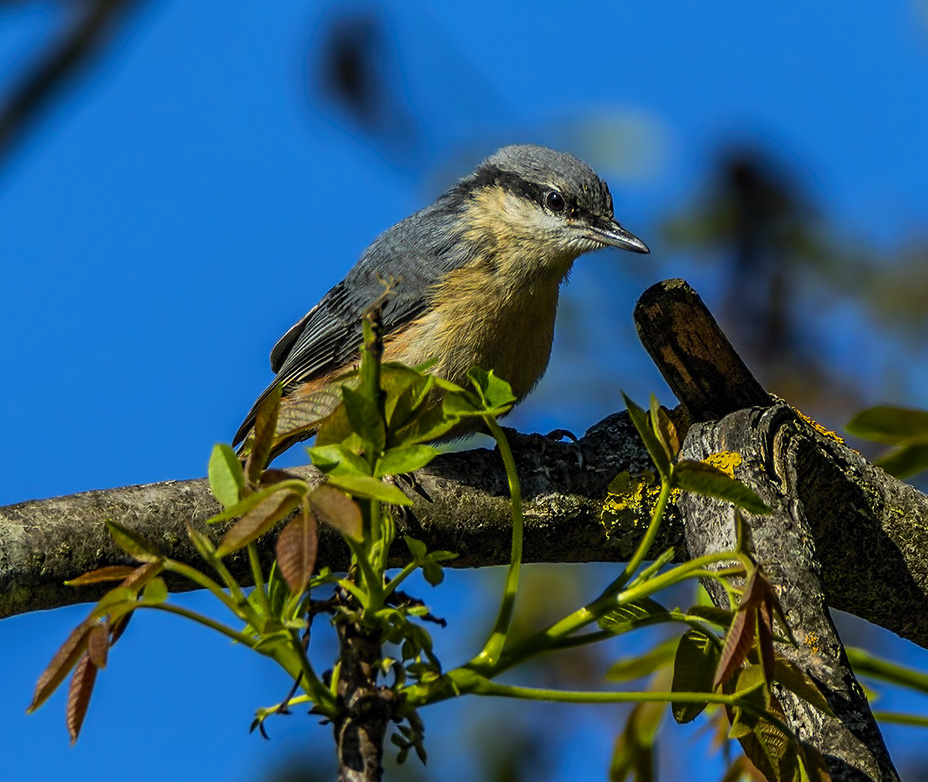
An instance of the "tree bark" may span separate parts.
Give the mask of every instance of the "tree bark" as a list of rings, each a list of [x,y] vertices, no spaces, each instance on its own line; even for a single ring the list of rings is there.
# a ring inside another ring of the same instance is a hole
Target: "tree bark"
[[[635,312],[641,338],[680,402],[696,422],[688,431],[680,457],[699,460],[721,452],[736,456],[735,476],[752,488],[773,510],[769,515],[742,513],[751,536],[750,547],[778,594],[796,645],[779,644],[779,651],[805,671],[824,694],[835,716],[828,716],[780,686],[776,692],[792,730],[823,754],[833,781],[877,780],[891,782],[898,778],[864,694],[853,673],[829,612],[827,587],[851,587],[835,571],[830,582],[821,575],[826,560],[857,574],[865,550],[894,559],[886,544],[887,530],[873,523],[880,514],[866,490],[884,486],[883,499],[918,499],[888,476],[883,477],[832,436],[823,435],[786,404],[775,404],[749,372],[695,292],[679,279],[655,285],[643,295]],[[729,503],[686,493],[680,502],[690,557],[733,550],[736,546],[736,508]],[[903,589],[909,609],[925,607],[925,589]],[[853,564],[845,556],[847,537],[866,540],[872,548],[859,548]],[[727,609],[730,602],[721,584],[706,582],[715,604]],[[878,592],[899,594],[895,582],[869,586]],[[898,626],[906,620],[884,614],[884,620]],[[926,565],[913,559],[910,566],[918,572]],[[870,600],[874,612],[886,609]],[[841,554],[826,554],[832,547]]]
[[[681,457],[700,460],[713,453],[732,452],[742,457],[734,475],[752,488],[774,511],[768,515],[742,514],[750,530],[753,554],[776,589],[797,645],[777,644],[778,650],[804,670],[819,686],[836,716],[829,717],[782,687],[776,692],[792,729],[824,755],[833,781],[883,780],[887,782],[898,779],[867,700],[850,667],[828,609],[817,544],[808,520],[810,511],[800,497],[795,444],[803,440],[806,426],[786,404],[768,408],[744,410],[728,415],[720,421],[694,425],[687,436]],[[736,544],[735,509],[731,504],[687,493],[681,501],[689,552],[692,557],[733,549]],[[706,582],[714,601],[721,607],[729,608],[727,593],[716,582]]]

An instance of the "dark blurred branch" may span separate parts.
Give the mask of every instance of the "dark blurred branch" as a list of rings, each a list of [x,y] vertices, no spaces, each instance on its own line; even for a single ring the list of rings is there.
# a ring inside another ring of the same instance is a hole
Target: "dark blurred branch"
[[[80,6],[75,19],[58,39],[48,45],[35,63],[20,81],[11,88],[0,106],[0,169],[6,164],[17,146],[51,104],[69,86],[88,73],[93,62],[103,54],[128,16],[129,11],[141,4],[142,0],[89,0],[83,3],[67,4]]]

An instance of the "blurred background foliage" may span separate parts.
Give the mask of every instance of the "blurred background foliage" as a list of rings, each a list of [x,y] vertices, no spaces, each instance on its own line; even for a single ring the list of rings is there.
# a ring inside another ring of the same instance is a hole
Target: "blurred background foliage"
[[[924,408],[928,304],[928,9],[922,0],[879,8],[862,3],[785,4],[764,11],[725,1],[712,8],[600,2],[577,5],[534,3],[531,11],[480,1],[464,7],[379,2],[173,3],[148,0],[5,0],[0,3],[0,252],[5,360],[2,503],[105,486],[202,475],[213,440],[227,440],[269,375],[264,361],[275,339],[341,277],[375,234],[420,206],[502,143],[535,142],[569,150],[587,160],[612,184],[618,218],[654,250],[646,259],[606,252],[581,260],[563,297],[551,370],[534,395],[508,422],[522,429],[585,428],[620,406],[618,389],[674,404],[634,337],[630,310],[648,283],[681,275],[697,287],[764,386],[834,429],[862,407],[884,401]],[[139,620],[120,650],[150,664],[148,681],[121,680],[118,656],[106,673],[79,746],[68,751],[55,704],[28,720],[22,715],[33,681],[70,621],[67,610],[0,623],[4,652],[3,734],[11,744],[6,768],[41,778],[96,776],[102,754],[146,780],[176,764],[184,776],[286,782],[332,778],[329,734],[298,715],[269,724],[271,743],[244,737],[253,708],[279,698],[288,686],[195,630]],[[430,765],[388,769],[389,778],[506,781],[606,778],[613,739],[622,730],[624,710],[480,701],[439,705],[425,714]],[[441,591],[415,586],[452,624],[438,639],[449,662],[469,652],[484,629],[499,573],[452,573]],[[578,604],[611,574],[607,565],[528,567],[519,620],[532,627]],[[723,765],[700,722],[661,734],[660,778],[721,778]],[[611,647],[552,657],[519,674],[536,685],[595,685],[615,659],[644,649]],[[925,669],[927,653],[849,617],[839,617],[844,639]],[[928,779],[922,733],[890,725],[886,738],[905,780]],[[926,713],[923,701],[887,690],[882,706]],[[157,746],[162,762],[136,768]]]

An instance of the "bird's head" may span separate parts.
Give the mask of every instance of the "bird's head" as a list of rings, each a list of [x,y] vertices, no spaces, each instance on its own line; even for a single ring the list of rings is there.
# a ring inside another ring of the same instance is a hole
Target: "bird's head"
[[[587,164],[572,155],[533,145],[506,146],[483,161],[458,187],[468,194],[465,211],[468,238],[485,244],[501,262],[507,258],[525,271],[550,271],[563,277],[579,254],[611,245],[638,253],[649,253],[647,246],[615,220],[611,195],[607,186]]]

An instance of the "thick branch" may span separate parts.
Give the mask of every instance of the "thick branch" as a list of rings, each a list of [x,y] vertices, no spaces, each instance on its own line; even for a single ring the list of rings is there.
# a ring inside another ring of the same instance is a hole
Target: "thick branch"
[[[88,587],[76,589],[65,586],[63,581],[95,568],[128,561],[110,540],[103,522],[109,518],[140,532],[170,557],[190,563],[200,562],[186,532],[186,523],[199,525],[220,510],[204,479],[94,491],[0,508],[0,617],[95,599],[100,594]],[[599,518],[608,483],[622,469],[638,474],[650,464],[625,414],[610,417],[591,429],[578,448],[535,436],[510,434],[526,501],[525,561],[621,561],[627,558],[640,532],[642,518],[627,518],[628,537],[614,527],[609,541]],[[413,511],[399,521],[399,532],[424,540],[430,548],[459,552],[459,558],[448,564],[463,568],[508,563],[511,532],[507,485],[498,454],[483,449],[443,455],[415,477],[431,501],[411,491]],[[323,527],[318,563],[339,570],[347,564],[347,549],[337,535]],[[658,546],[683,548],[681,528],[668,526]],[[247,584],[250,574],[246,558],[232,558],[229,564],[236,577]],[[310,467],[293,471],[318,482],[320,475]],[[272,556],[273,535],[259,541],[266,555]],[[398,565],[405,546],[395,546]]]
[[[779,644],[780,651],[800,666],[817,683],[836,715],[831,718],[783,688],[777,693],[792,728],[825,756],[833,780],[894,780],[898,778],[864,694],[854,676],[828,610],[820,565],[828,556],[826,546],[814,540],[811,509],[802,499],[808,489],[803,456],[809,451],[808,427],[786,404],[770,408],[745,410],[732,414],[718,422],[694,425],[682,450],[685,458],[700,459],[717,452],[734,452],[742,457],[735,476],[749,484],[773,509],[773,514],[761,516],[744,513],[750,531],[753,551],[778,593],[797,645]],[[695,495],[686,495],[682,501],[688,547],[693,557],[731,549],[736,545],[735,512],[731,504]],[[727,609],[728,597],[718,584],[709,584],[714,600]]]

